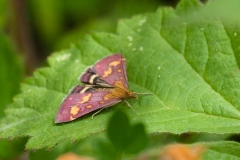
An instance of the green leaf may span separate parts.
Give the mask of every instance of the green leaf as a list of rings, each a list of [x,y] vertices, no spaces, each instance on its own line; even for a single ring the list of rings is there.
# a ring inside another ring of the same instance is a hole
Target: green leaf
[[[240,60],[239,55],[240,28],[237,21],[229,21],[217,16],[211,17],[211,14],[198,15],[206,7],[196,0],[182,0],[176,10],[169,8],[161,8],[154,13],[149,13],[132,17],[131,19],[124,19],[119,21],[117,34],[97,33],[86,36],[86,38],[70,48],[54,54],[48,60],[50,66],[36,70],[33,76],[26,79],[22,85],[22,93],[15,97],[13,103],[5,110],[6,116],[0,123],[0,138],[30,137],[26,149],[50,148],[67,139],[74,141],[105,130],[110,116],[115,107],[109,107],[91,119],[91,113],[67,124],[55,124],[54,119],[62,101],[72,87],[79,84],[78,77],[84,69],[105,56],[121,51],[126,58],[129,84],[131,91],[138,92],[153,93],[153,96],[141,96],[137,99],[128,101],[136,111],[137,115],[123,103],[117,105],[125,110],[134,122],[143,122],[146,127],[147,133],[159,133],[165,132],[179,134],[187,132],[199,132],[223,134],[240,132],[240,75],[239,68]]]
[[[118,150],[122,151],[126,146],[129,142],[130,128],[131,130],[129,119],[126,114],[121,110],[117,110],[110,119],[107,130],[108,136],[111,141],[116,148]]]
[[[113,145],[112,143],[107,140],[102,138],[103,139],[97,138],[99,139],[94,139],[93,144],[92,142],[93,146],[93,149],[95,152],[96,153],[95,158],[98,157],[97,159],[111,160],[116,158],[117,153],[118,154],[116,149]]]
[[[131,132],[128,139],[128,143],[126,147],[125,149],[124,147],[125,152],[128,153],[137,153],[142,150],[147,146],[148,142],[148,137],[144,128],[144,125],[140,123],[138,124],[136,124],[131,127]]]
[[[231,159],[235,160],[239,160],[240,158],[240,152],[239,154],[240,147],[239,143],[228,141],[218,141],[220,142],[205,143],[201,143],[208,146],[207,150],[204,153],[202,157],[205,160],[209,160],[216,159],[216,158],[220,160]]]

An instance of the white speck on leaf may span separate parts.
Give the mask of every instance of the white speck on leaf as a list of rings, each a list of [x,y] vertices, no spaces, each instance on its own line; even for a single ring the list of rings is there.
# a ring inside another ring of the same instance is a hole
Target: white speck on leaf
[[[140,47],[139,50],[142,51],[143,49],[143,47]]]
[[[64,54],[60,56],[59,56],[55,59],[58,61],[63,61],[69,58],[71,55],[69,52],[68,54]]]
[[[158,67],[158,69],[161,69],[161,67]]]
[[[128,40],[131,41],[133,40],[133,37],[129,36],[127,36]]]
[[[204,31],[204,28],[200,28],[201,31]]]
[[[162,76],[158,75],[158,79],[159,78]]]
[[[234,36],[237,36],[237,34],[238,33],[234,32]]]
[[[139,26],[143,25],[146,21],[146,17],[144,17],[144,18],[140,20],[138,24]]]

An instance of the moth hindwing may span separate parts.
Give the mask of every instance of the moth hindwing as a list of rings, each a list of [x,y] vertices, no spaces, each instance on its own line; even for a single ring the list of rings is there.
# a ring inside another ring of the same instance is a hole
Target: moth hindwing
[[[92,67],[88,67],[84,73],[80,77],[80,81],[86,84],[86,86],[76,86],[63,101],[57,114],[55,121],[57,123],[68,122],[87,114],[87,113],[103,108],[109,107],[124,100],[128,98],[137,98],[136,94],[128,90],[128,85],[126,71],[126,61],[124,57],[120,54],[114,54],[104,58],[97,62]]]
[[[91,67],[90,67],[86,69],[84,73],[80,76],[80,81],[83,83],[92,85],[96,86],[109,87],[113,87],[113,86],[109,84],[105,81],[96,73],[95,72]]]

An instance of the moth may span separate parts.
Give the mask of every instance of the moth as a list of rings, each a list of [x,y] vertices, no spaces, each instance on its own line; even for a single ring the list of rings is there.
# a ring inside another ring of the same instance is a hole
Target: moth
[[[55,119],[55,123],[68,122],[87,114],[90,112],[100,109],[102,109],[95,113],[92,117],[103,109],[114,105],[122,101],[125,101],[129,107],[133,109],[130,105],[125,99],[132,98],[138,98],[137,93],[129,91],[128,86],[128,81],[126,73],[126,59],[120,54],[114,54],[104,58],[97,62],[92,66],[87,68],[84,73],[80,76],[79,80],[86,85],[82,86],[79,85],[72,89],[67,97],[63,101],[57,114]]]

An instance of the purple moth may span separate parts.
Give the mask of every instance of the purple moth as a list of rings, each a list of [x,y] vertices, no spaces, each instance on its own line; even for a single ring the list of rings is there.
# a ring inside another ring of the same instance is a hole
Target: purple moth
[[[126,72],[126,61],[124,57],[120,54],[113,54],[102,59],[92,66],[87,68],[85,72],[80,76],[80,82],[87,84],[84,86],[77,86],[73,88],[69,95],[64,99],[57,114],[55,119],[55,123],[68,122],[87,114],[90,112],[100,109],[106,108],[114,105],[124,100],[130,108],[132,108],[126,99],[131,98],[137,98],[137,93],[129,91],[128,86],[128,82]],[[92,115],[94,115],[102,110],[100,110]]]

